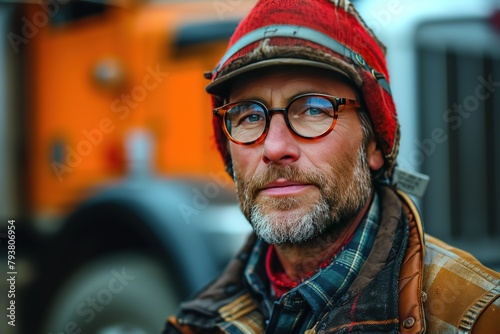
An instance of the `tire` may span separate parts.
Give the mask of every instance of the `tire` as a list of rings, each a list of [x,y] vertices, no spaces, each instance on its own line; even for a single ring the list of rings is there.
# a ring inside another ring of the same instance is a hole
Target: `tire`
[[[145,254],[121,252],[117,254],[101,257],[84,265],[62,285],[52,302],[43,329],[43,333],[56,334],[66,333],[133,334],[160,333],[165,322],[166,316],[174,314],[179,304],[181,298],[175,284],[176,277],[174,271],[167,272],[162,263]]]

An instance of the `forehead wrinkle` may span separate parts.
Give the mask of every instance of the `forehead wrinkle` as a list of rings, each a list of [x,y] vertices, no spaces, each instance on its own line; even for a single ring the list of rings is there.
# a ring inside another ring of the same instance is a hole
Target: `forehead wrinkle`
[[[345,79],[335,76],[331,76],[317,70],[308,69],[307,71],[302,68],[294,68],[286,71],[275,69],[250,73],[242,76],[234,82],[229,95],[229,102],[240,100],[257,100],[263,103],[269,108],[283,108],[288,104],[290,100],[299,95],[306,93],[320,93],[349,98],[356,98],[356,94],[351,92],[353,90],[350,85]],[[346,87],[349,87],[348,92],[346,92]]]
[[[230,95],[230,101],[247,100],[256,100],[261,102],[265,104],[268,108],[283,107],[286,102],[284,90],[283,87],[276,87],[276,85],[269,86],[262,82],[257,78],[250,84],[251,88],[248,88],[249,85],[240,85],[236,84],[232,91]],[[282,77],[285,75],[278,75]],[[272,76],[276,77],[277,75]]]

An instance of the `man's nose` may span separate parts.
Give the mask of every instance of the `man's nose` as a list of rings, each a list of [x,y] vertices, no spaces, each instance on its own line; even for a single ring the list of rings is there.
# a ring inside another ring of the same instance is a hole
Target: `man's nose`
[[[265,163],[271,163],[286,164],[297,160],[300,156],[300,152],[296,137],[287,125],[283,115],[276,113],[271,118],[268,132],[264,141],[264,146],[263,159]]]

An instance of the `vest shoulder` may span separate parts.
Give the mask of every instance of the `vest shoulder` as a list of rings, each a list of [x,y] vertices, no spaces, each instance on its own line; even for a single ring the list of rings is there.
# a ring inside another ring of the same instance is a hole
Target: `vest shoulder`
[[[425,252],[424,263],[426,267],[432,266],[443,267],[448,270],[460,272],[466,272],[471,277],[476,275],[489,281],[498,283],[500,279],[500,273],[492,269],[485,266],[469,253],[461,249],[452,246],[435,237],[425,234]]]
[[[484,266],[471,254],[460,249],[453,247],[434,237],[426,235],[424,265],[423,289],[426,300],[424,304],[426,319],[429,333],[455,332],[457,328],[467,332],[475,332],[479,328],[490,328],[490,326],[500,326],[500,317],[492,317],[497,313],[500,302],[500,273]]]

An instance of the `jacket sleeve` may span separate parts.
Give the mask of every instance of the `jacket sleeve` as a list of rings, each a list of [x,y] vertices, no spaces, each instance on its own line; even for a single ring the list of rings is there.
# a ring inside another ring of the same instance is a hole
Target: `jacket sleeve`
[[[176,317],[168,317],[167,322],[165,328],[162,334],[196,334],[196,332],[189,327],[178,324]]]
[[[188,325],[183,325],[179,324],[176,317],[172,316],[167,319],[166,325],[164,330],[161,334],[202,334],[200,333],[207,334],[222,334],[221,330],[216,329],[212,330],[205,330],[207,329],[201,330],[197,330],[192,327]]]
[[[476,321],[472,330],[472,334],[490,333],[494,333],[499,330],[500,326],[500,296],[498,296],[496,300],[492,303],[484,310]]]

